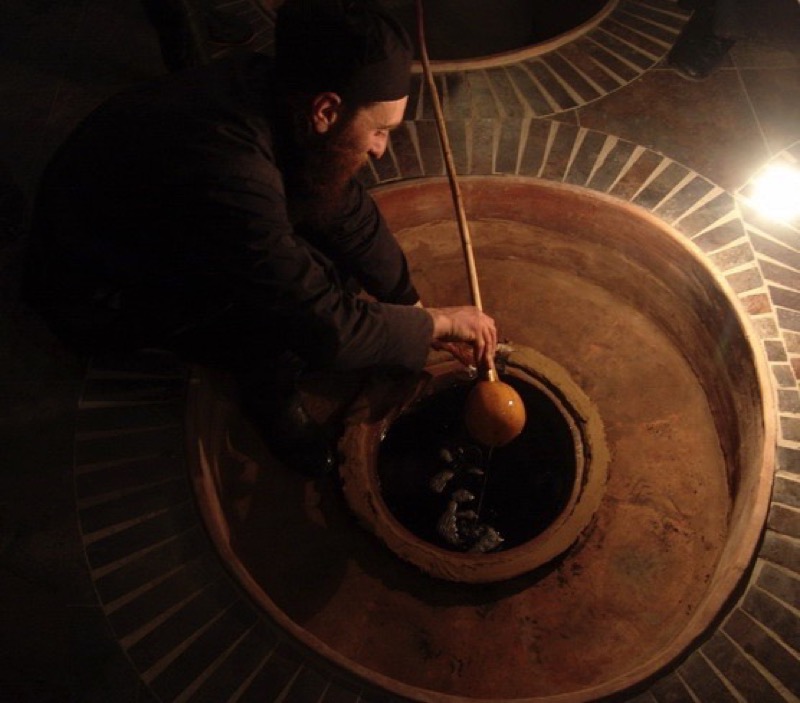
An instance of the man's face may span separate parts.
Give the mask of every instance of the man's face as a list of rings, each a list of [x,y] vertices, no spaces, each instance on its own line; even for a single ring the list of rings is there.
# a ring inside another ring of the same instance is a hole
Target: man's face
[[[354,177],[368,162],[370,157],[381,158],[385,152],[388,142],[389,132],[401,124],[408,98],[404,98],[394,101],[373,103],[368,106],[358,109],[352,116],[342,112],[339,120],[333,123],[327,131],[320,135],[318,146],[331,157],[329,163],[332,170],[324,174],[326,178],[336,182],[346,181]]]
[[[302,169],[302,179],[306,196],[312,202],[317,220],[325,221],[336,212],[343,199],[350,182],[367,163],[370,157],[379,158],[385,153],[389,132],[401,123],[408,99],[404,97],[399,100],[373,103],[349,115],[343,110],[337,111],[337,118],[323,130],[318,130],[304,145],[305,156]]]
[[[398,100],[374,103],[358,111],[351,122],[349,130],[352,135],[352,143],[364,156],[362,165],[367,163],[368,157],[381,158],[385,152],[388,141],[389,132],[401,123],[409,99],[405,97]]]

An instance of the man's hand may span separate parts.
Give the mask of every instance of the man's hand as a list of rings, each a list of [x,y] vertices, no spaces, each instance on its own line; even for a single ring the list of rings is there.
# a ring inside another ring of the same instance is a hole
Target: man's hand
[[[497,344],[497,333],[495,324],[493,319],[473,306],[462,306],[464,307],[425,308],[432,318],[434,325],[434,347],[447,350],[463,363],[479,366],[486,366],[495,356]],[[468,352],[470,346],[474,352],[472,360]]]

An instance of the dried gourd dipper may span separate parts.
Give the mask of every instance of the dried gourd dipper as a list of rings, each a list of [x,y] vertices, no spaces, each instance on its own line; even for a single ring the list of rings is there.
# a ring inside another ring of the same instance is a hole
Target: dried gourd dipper
[[[522,399],[513,387],[499,380],[493,361],[489,360],[489,365],[468,395],[465,408],[465,423],[469,432],[475,440],[489,447],[501,446],[509,443],[522,432],[526,421],[526,411]],[[428,59],[424,31],[422,0],[416,0],[420,58],[434,109],[438,134],[443,152],[467,266],[473,303],[479,310],[483,309],[469,230],[451,151],[446,131],[444,118],[437,90]]]
[[[526,413],[524,403],[515,389],[508,384],[498,380],[495,369],[489,369],[484,379],[478,380],[468,395],[465,408],[465,424],[471,436],[480,443],[489,447],[494,447],[506,445],[518,436],[524,428],[526,420]]]

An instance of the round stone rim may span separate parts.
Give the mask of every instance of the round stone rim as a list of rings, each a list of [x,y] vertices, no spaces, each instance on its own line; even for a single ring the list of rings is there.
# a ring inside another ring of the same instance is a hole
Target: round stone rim
[[[569,499],[555,520],[539,535],[511,549],[485,553],[460,553],[441,548],[416,536],[398,521],[383,501],[377,467],[380,443],[393,422],[413,401],[435,392],[465,375],[461,365],[454,361],[432,358],[423,373],[406,395],[405,401],[383,413],[359,412],[345,430],[339,446],[342,459],[339,471],[345,500],[364,528],[375,535],[397,556],[434,577],[461,583],[489,583],[510,579],[532,571],[555,559],[580,541],[600,503],[606,482],[610,458],[601,417],[595,405],[560,365],[530,347],[513,348],[504,360],[505,371],[545,394],[563,417],[572,435],[576,462],[576,476]],[[370,404],[363,398],[355,404],[365,408]]]

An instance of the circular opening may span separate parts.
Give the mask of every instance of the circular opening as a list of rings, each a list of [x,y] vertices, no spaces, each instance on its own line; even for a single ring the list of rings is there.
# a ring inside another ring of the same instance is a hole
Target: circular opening
[[[421,399],[393,422],[380,446],[377,467],[382,499],[393,516],[416,537],[444,549],[460,552],[484,553],[517,547],[541,534],[562,512],[568,504],[576,478],[576,449],[567,419],[547,394],[532,385],[512,376],[503,376],[502,380],[515,388],[526,406],[527,422],[522,434],[508,445],[490,449],[474,441],[464,428],[463,411],[472,384],[457,383]]]
[[[548,41],[590,22],[609,4],[607,0],[561,0],[556,3],[548,0],[427,0],[423,7],[427,48],[430,60],[466,60],[525,49]],[[419,57],[416,0],[394,0],[388,6],[414,41],[417,59]]]

